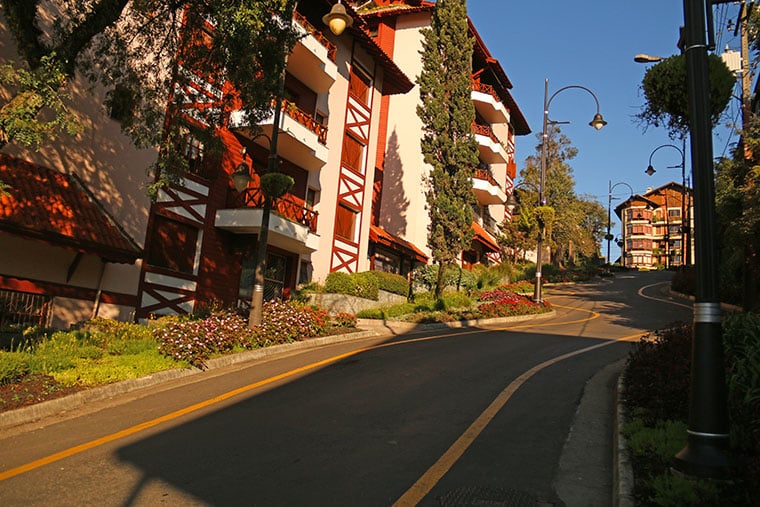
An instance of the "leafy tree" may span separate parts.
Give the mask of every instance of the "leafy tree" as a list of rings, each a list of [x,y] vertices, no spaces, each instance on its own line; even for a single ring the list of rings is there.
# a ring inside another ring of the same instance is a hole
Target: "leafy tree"
[[[540,222],[543,221],[546,228],[545,245],[551,249],[551,263],[560,268],[572,253],[588,257],[594,256],[597,252],[597,245],[606,230],[606,209],[598,202],[586,197],[579,197],[575,192],[575,182],[572,168],[568,163],[577,155],[577,149],[570,144],[570,140],[563,134],[557,125],[553,125],[548,128],[547,163],[545,183],[546,206],[536,206],[537,198],[521,207],[521,212],[535,216],[536,226],[530,230],[537,239]],[[536,148],[536,155],[528,156],[525,167],[520,172],[521,179],[531,186],[538,188],[540,177],[540,160],[542,148],[542,134],[536,136],[539,142]]]
[[[685,55],[681,54],[664,59],[648,68],[642,82],[642,87],[646,100],[641,112],[636,116],[645,127],[651,125],[656,127],[662,125],[669,131],[672,137],[681,137],[688,132],[689,126],[686,62]],[[731,97],[735,79],[734,75],[726,66],[720,57],[714,54],[709,54],[708,61],[711,101],[711,116],[713,125],[717,124]]]
[[[507,219],[501,224],[500,229],[501,233],[497,239],[503,251],[512,250],[513,257],[512,261],[516,263],[520,252],[524,252],[536,246],[539,228],[536,216],[533,211],[534,206],[530,204],[538,202],[538,194],[524,189],[515,189],[514,194],[519,204],[515,208],[511,219]]]
[[[207,106],[196,111],[188,125],[211,139],[223,118],[220,112],[233,108],[242,110],[252,125],[269,115],[286,57],[297,37],[290,24],[280,21],[291,17],[296,0],[3,0],[2,11],[21,59],[0,65],[0,83],[10,88],[10,99],[0,107],[0,148],[11,143],[37,148],[63,134],[72,134],[81,130],[81,125],[67,105],[72,82],[78,74],[105,87],[105,106],[121,119],[123,131],[140,147],[155,146],[164,141],[156,168],[169,171],[182,163],[172,157],[172,134],[163,128],[168,104],[170,118],[179,118],[183,104],[197,99],[182,91],[191,89],[189,83],[201,76],[207,89],[214,90]]]
[[[422,102],[416,111],[423,124],[422,151],[425,162],[431,166],[426,193],[426,200],[430,215],[428,242],[434,261],[444,268],[456,262],[461,251],[469,246],[472,239],[472,205],[476,203],[472,189],[472,179],[478,160],[478,148],[471,129],[475,113],[471,98],[471,82],[473,43],[468,34],[466,0],[439,0],[432,14],[431,27],[423,30],[422,71],[418,79]],[[436,298],[441,295],[444,269],[439,269],[435,292]]]
[[[743,131],[743,143],[748,149],[749,159],[745,158],[745,151],[739,146],[732,159],[723,159],[716,165],[716,212],[718,224],[722,297],[726,300],[739,303],[747,309],[756,308],[759,300],[758,295],[760,284],[760,166],[756,154],[760,153],[760,120],[754,115]]]

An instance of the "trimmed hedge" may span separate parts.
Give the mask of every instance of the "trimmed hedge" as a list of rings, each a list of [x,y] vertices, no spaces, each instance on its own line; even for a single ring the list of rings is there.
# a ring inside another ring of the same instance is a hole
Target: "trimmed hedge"
[[[443,280],[444,289],[448,287],[456,289],[460,288],[466,290],[471,290],[477,288],[478,281],[476,275],[471,271],[452,266],[447,268],[444,272],[444,282]],[[430,291],[434,289],[436,284],[439,266],[436,264],[430,264],[416,268],[414,274],[415,287]]]
[[[406,297],[409,292],[409,284],[407,278],[401,275],[379,271],[369,271],[368,273],[372,275],[377,281],[379,289],[392,293]]]
[[[334,272],[329,274],[325,282],[324,292],[329,293],[342,294],[355,296],[373,300],[378,300],[378,292],[379,288],[378,279],[369,272],[357,273],[352,273]]]

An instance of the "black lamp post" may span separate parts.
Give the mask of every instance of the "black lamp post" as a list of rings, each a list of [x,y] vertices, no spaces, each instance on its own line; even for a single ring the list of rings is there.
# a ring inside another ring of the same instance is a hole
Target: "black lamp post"
[[[676,166],[668,166],[668,168],[681,168],[682,181],[681,202],[681,235],[682,245],[681,266],[684,267],[688,262],[688,248],[690,225],[689,225],[687,197],[688,193],[686,189],[685,156],[685,151],[673,144],[665,144],[655,148],[650,154],[648,166],[644,173],[652,176],[656,171],[652,164],[653,155],[660,149],[668,147],[677,150],[681,156],[681,163]],[[667,230],[667,235],[669,238],[670,230]],[[665,212],[668,213],[667,206]]]
[[[605,237],[607,244],[607,264],[611,266],[610,257],[610,243],[614,236],[611,233],[611,202],[613,197],[612,192],[614,188],[620,185],[625,185],[629,190],[632,198],[633,194],[633,190],[631,186],[627,183],[623,182],[618,182],[613,185],[611,180],[609,180],[608,201],[608,208],[607,233]],[[623,259],[622,253],[620,258]]]
[[[545,183],[547,166],[548,142],[548,125],[559,123],[554,121],[549,120],[548,113],[551,102],[560,92],[570,89],[580,89],[589,93],[593,98],[596,104],[596,113],[589,125],[598,130],[604,127],[607,123],[603,118],[600,112],[600,107],[598,98],[592,91],[585,87],[577,85],[571,85],[560,88],[549,97],[548,79],[545,79],[545,88],[543,118],[542,141],[541,163],[539,187],[539,206],[545,206],[547,203],[545,192]],[[534,301],[540,304],[543,302],[542,291],[542,258],[543,242],[545,234],[545,224],[541,221],[537,244],[536,261],[536,277],[534,293]]]
[[[261,224],[256,253],[255,262],[254,283],[248,325],[253,328],[262,324],[266,263],[266,254],[268,243],[269,222],[271,213],[272,198],[262,187],[263,202]],[[278,168],[278,141],[282,106],[281,102],[284,95],[285,75],[288,55],[286,54],[285,61],[278,85],[278,89],[274,101],[273,129],[269,144],[270,148],[268,159],[268,173],[275,173]],[[322,17],[323,22],[328,25],[331,31],[337,36],[341,35],[346,28],[352,26],[354,20],[346,11],[340,0],[332,6],[331,12]],[[243,178],[241,173],[244,169],[247,173],[247,166],[244,168],[239,165],[232,177],[236,185],[242,184]],[[292,20],[298,2],[294,2],[288,19]]]
[[[714,477],[726,476],[730,463],[729,445],[729,426],[724,368],[718,283],[714,181],[712,151],[712,127],[710,115],[710,95],[706,33],[706,14],[713,2],[706,4],[706,0],[684,0],[685,34],[685,49],[687,72],[692,170],[694,177],[695,211],[695,243],[696,293],[694,309],[694,331],[692,346],[688,432],[688,444],[675,457],[676,467],[691,475]]]

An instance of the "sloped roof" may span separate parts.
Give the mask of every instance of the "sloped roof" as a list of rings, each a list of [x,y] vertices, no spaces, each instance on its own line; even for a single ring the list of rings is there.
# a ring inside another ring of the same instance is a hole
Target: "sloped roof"
[[[6,195],[0,195],[0,231],[97,256],[111,262],[132,263],[141,255],[141,249],[118,225],[114,219],[106,212],[78,179],[50,169],[0,153],[0,181],[10,186]]]
[[[418,261],[424,263],[428,263],[428,256],[418,248],[414,244],[396,236],[391,234],[381,227],[373,225],[370,225],[370,240],[403,253],[411,255]]]
[[[468,18],[469,31],[475,40],[474,49],[476,57],[483,61],[500,85],[498,92],[509,109],[516,135],[526,135],[531,133],[530,126],[515,100],[509,91],[513,86],[506,73],[498,60],[492,56],[479,33],[469,17]],[[433,10],[436,6],[433,2],[418,0],[406,0],[405,2],[380,5],[373,5],[369,7],[363,7],[357,11],[363,19],[379,19],[406,15]]]
[[[499,252],[500,248],[499,246],[485,229],[481,226],[475,222],[472,222],[472,227],[474,231],[474,238],[472,239],[479,241],[483,245],[493,252]]]
[[[382,66],[384,70],[382,91],[383,95],[403,94],[408,92],[414,87],[414,83],[410,80],[392,59],[377,44],[364,30],[365,24],[361,17],[351,5],[344,3],[346,10],[354,19],[354,24],[348,30],[364,49]]]

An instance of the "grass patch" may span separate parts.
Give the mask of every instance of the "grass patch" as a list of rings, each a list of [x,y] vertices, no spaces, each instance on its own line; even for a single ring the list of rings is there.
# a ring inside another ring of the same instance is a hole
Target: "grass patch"
[[[53,378],[62,384],[67,386],[78,385],[89,387],[108,384],[126,380],[139,378],[164,370],[189,367],[190,363],[182,361],[176,361],[171,358],[159,354],[154,344],[154,350],[141,352],[137,354],[121,355],[111,355],[96,361],[84,360],[76,361],[73,367],[69,369],[52,373]]]

